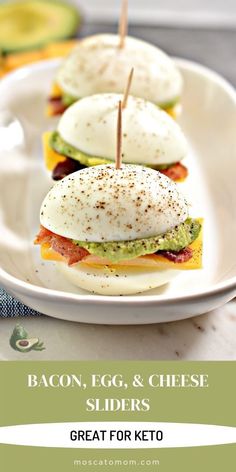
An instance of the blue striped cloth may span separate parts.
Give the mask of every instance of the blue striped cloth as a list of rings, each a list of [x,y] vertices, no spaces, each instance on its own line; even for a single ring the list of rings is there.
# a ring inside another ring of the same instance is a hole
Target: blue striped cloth
[[[39,313],[32,309],[24,305],[20,302],[9,295],[4,289],[0,288],[0,317],[6,318],[7,317],[13,317],[34,316],[40,316],[40,313]]]

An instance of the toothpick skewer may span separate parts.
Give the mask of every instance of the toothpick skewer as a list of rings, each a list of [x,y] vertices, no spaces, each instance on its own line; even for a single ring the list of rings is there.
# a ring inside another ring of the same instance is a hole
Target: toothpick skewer
[[[126,108],[128,100],[130,90],[132,82],[134,72],[134,68],[132,68],[130,72],[128,80],[124,94],[123,100],[122,103],[122,107],[123,109]]]
[[[119,47],[120,49],[124,48],[125,44],[125,40],[127,35],[128,27],[128,0],[122,0],[122,6],[120,18],[119,27],[119,32],[120,40]]]
[[[116,162],[116,168],[117,170],[121,168],[122,160],[122,103],[123,102],[119,101],[118,110],[117,130],[117,143]]]
[[[2,51],[0,48],[0,66],[4,66],[4,56]]]
[[[123,99],[123,101],[119,101],[118,108],[117,130],[117,142],[116,163],[116,168],[117,170],[121,168],[122,158],[122,111],[127,105],[130,89],[134,72],[134,68],[132,68],[129,75]]]

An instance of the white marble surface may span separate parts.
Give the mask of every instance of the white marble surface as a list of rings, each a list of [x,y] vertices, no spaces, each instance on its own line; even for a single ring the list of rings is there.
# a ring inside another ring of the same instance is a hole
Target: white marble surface
[[[236,302],[232,302],[219,309],[199,317],[177,322],[143,326],[105,326],[85,325],[63,321],[45,317],[36,318],[0,319],[0,360],[130,360],[236,360]],[[32,337],[39,337],[45,344],[46,350],[42,352],[32,352],[22,354],[13,350],[9,345],[9,338],[14,327],[17,322],[22,323]]]

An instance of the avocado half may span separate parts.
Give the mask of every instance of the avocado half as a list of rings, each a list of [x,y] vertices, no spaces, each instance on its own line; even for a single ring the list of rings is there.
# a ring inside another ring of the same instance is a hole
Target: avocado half
[[[34,346],[35,347],[39,342],[39,339],[37,338],[26,338],[28,339],[23,339],[16,341],[15,345],[17,350],[21,352],[28,352],[32,350]]]
[[[41,47],[51,41],[62,40],[71,37],[76,33],[81,21],[81,17],[77,9],[73,6],[58,0],[47,1],[47,0],[26,0],[22,1],[6,2],[0,5],[0,50],[3,54]]]

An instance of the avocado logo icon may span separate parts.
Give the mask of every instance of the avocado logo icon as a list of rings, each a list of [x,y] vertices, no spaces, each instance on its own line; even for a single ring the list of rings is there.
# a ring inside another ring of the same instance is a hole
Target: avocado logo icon
[[[9,343],[11,347],[15,350],[23,353],[33,351],[31,350],[37,351],[41,351],[45,350],[44,344],[37,337],[33,338],[29,338],[28,334],[24,327],[19,324],[17,324],[14,329],[10,338]]]

